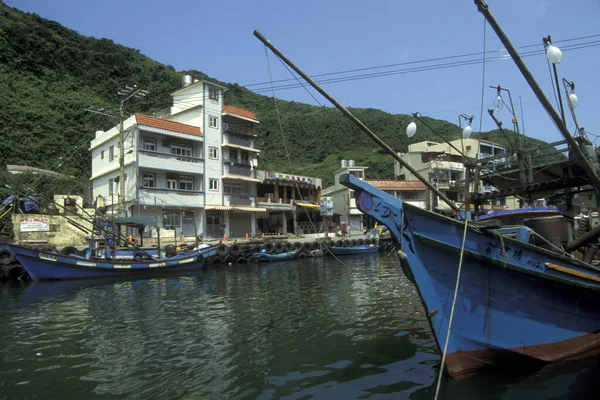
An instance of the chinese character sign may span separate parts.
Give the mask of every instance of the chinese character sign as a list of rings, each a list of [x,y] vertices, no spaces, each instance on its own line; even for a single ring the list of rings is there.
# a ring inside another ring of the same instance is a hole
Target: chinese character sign
[[[45,232],[49,231],[49,222],[48,218],[30,218],[28,219],[24,219],[20,220],[20,232]]]

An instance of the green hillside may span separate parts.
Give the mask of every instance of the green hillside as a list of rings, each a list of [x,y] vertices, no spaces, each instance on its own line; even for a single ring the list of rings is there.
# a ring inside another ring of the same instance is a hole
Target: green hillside
[[[55,22],[11,8],[0,2],[0,91],[4,100],[0,112],[0,158],[3,164],[22,164],[73,175],[82,179],[89,178],[89,144],[96,130],[109,128],[116,122],[107,117],[85,111],[90,105],[115,112],[121,98],[116,94],[123,86],[135,84],[149,91],[150,95],[142,102],[131,101],[127,105],[127,114],[135,112],[150,113],[167,108],[171,103],[170,93],[181,86],[182,73],[148,58],[133,49],[116,44],[109,40],[86,37]],[[375,144],[336,109],[329,107],[318,107],[295,102],[278,101],[284,132],[280,130],[273,99],[252,92],[238,85],[219,82],[229,87],[224,101],[253,110],[261,122],[258,132],[257,146],[262,149],[258,168],[322,177],[326,185],[332,182],[332,174],[341,159],[355,159],[358,165],[368,165],[370,178],[393,178],[392,158],[382,153]],[[394,115],[375,109],[351,109],[355,114],[395,150],[406,151],[409,141],[404,132],[412,117],[405,115]],[[428,123],[441,134],[457,138],[458,126],[444,121],[428,119]],[[411,141],[440,140],[437,136],[420,127],[419,134]],[[484,133],[474,135],[506,144],[502,136]],[[543,142],[524,137],[524,148]],[[192,71],[194,77],[220,82],[197,71]],[[289,155],[289,160],[284,149],[284,137]]]

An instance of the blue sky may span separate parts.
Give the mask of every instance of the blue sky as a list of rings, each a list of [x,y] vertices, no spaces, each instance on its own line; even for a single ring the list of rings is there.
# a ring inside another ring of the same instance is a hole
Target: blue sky
[[[389,113],[417,113],[458,123],[458,113],[475,114],[474,129],[491,130],[495,126],[485,110],[492,106],[496,92],[487,86],[499,84],[510,90],[520,118],[519,98],[523,106],[525,134],[550,142],[562,139],[511,60],[503,58],[502,46],[488,25],[484,38],[484,22],[472,0],[362,0],[231,0],[225,1],[139,0],[4,0],[8,5],[58,22],[86,36],[111,39],[115,42],[139,50],[148,57],[181,70],[196,69],[222,81],[248,85],[257,91],[269,89],[268,85],[254,85],[270,81],[264,47],[251,33],[257,28],[292,60],[310,75],[360,69],[366,70],[328,77],[350,77],[354,79],[324,85],[325,89],[346,106],[379,108]],[[564,48],[562,63],[558,67],[559,75],[576,83],[579,105],[576,111],[580,125],[593,134],[600,134],[600,89],[598,85],[600,65],[600,35],[600,8],[600,0],[488,0],[490,10],[514,44],[524,52],[543,51],[542,37],[550,35],[558,47]],[[523,58],[553,104],[554,99],[548,65],[544,54]],[[484,41],[490,62],[486,63],[483,101],[484,113],[480,123],[483,65],[480,61],[458,67],[440,68],[441,64],[479,59],[480,55],[462,58],[455,56],[484,52]],[[317,104],[303,88],[275,91],[278,98]],[[272,73],[275,80],[292,78],[289,72],[270,54]],[[497,114],[506,127],[510,126],[510,115],[506,109]],[[399,73],[394,71],[430,65],[431,70]],[[390,71],[386,76],[355,79],[357,75],[370,74]],[[450,57],[425,63],[413,62]],[[572,131],[574,125],[568,117],[568,126]],[[397,64],[386,68],[369,68]],[[325,105],[327,100],[317,97]]]

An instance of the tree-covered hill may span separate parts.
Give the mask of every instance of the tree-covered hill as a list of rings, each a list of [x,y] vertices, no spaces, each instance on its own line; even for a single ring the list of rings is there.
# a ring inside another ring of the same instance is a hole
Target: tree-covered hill
[[[128,102],[127,114],[135,112],[150,113],[170,107],[170,94],[181,86],[182,73],[146,57],[137,50],[118,45],[109,40],[86,37],[55,22],[7,6],[0,0],[0,92],[3,101],[0,110],[0,159],[3,164],[22,164],[55,171],[87,179],[90,174],[89,144],[96,130],[110,127],[116,122],[104,116],[85,111],[90,105],[116,111],[120,98],[117,92],[127,85],[135,84],[151,92],[144,102]],[[278,100],[278,107],[281,117],[282,132],[278,121],[274,100],[232,83],[225,95],[225,102],[253,110],[261,122],[258,132],[257,146],[262,149],[258,168],[322,177],[325,184],[330,184],[341,159],[353,159],[360,165],[369,166],[369,178],[393,178],[392,158],[382,153],[375,144],[336,109]],[[351,109],[353,113],[394,149],[400,152],[406,151],[409,143],[424,140],[440,141],[438,137],[426,129],[420,128],[419,134],[409,141],[404,132],[412,117],[405,115],[394,115],[375,109]],[[448,122],[428,118],[427,123],[440,134],[453,138],[458,136],[458,127]],[[506,145],[502,135],[474,134]],[[220,82],[197,71],[193,71],[194,78]],[[542,142],[524,137],[524,147],[536,145]]]

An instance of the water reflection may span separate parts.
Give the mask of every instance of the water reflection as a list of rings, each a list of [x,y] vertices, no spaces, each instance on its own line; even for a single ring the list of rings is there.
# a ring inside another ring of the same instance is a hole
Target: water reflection
[[[78,397],[121,398],[292,398],[432,398],[440,358],[415,290],[403,276],[395,258],[368,257],[339,263],[330,258],[261,265],[238,265],[214,268],[188,275],[156,279],[64,282],[26,285],[12,284],[0,286],[1,348],[0,387],[7,398],[68,398],[77,393]],[[444,398],[511,398],[540,393],[549,398],[585,385],[587,377],[597,372],[597,366],[571,364],[571,371],[542,372],[519,378],[491,374],[464,381],[444,382]]]

